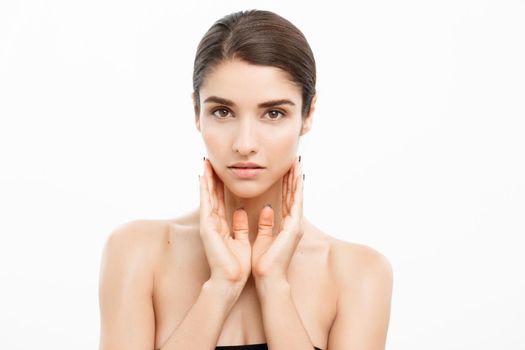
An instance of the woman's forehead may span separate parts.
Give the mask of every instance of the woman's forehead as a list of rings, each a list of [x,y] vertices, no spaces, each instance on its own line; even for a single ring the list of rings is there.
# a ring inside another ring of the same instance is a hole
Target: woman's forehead
[[[217,96],[231,100],[235,102],[258,103],[265,101],[279,99],[290,99],[300,106],[301,98],[301,89],[296,83],[292,81],[290,75],[285,71],[279,68],[271,66],[255,65],[238,60],[228,60],[219,64],[207,74],[201,87],[200,91],[201,101],[203,101],[209,96]]]

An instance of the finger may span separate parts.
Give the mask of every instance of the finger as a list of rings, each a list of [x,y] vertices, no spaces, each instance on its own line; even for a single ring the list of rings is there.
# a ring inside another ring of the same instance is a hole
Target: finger
[[[304,179],[303,174],[299,174],[297,177],[296,182],[296,188],[294,192],[293,203],[292,209],[291,210],[291,214],[293,217],[300,218],[302,217],[303,209],[303,203],[304,183]]]
[[[285,184],[284,189],[285,187],[283,204],[284,210],[285,208],[283,219],[287,214],[288,216],[289,208],[289,191],[290,185],[291,167],[286,174],[285,180]]]
[[[282,179],[282,191],[281,210],[281,216],[283,219],[286,215],[287,211],[286,205],[287,205],[286,201],[287,197],[287,190],[288,176],[289,172],[286,172]]]
[[[291,211],[292,201],[293,179],[294,181],[295,175],[295,170],[297,162],[297,157],[290,170],[288,181],[287,190],[287,203],[288,213]]]
[[[232,228],[235,240],[249,241],[249,234],[248,217],[246,211],[243,209],[238,209],[233,212],[232,224]]]
[[[300,180],[298,179],[303,177],[302,168],[302,163],[300,162],[299,161],[296,170],[296,171],[294,183],[293,193],[295,194],[295,193],[297,189],[297,185],[299,181]]]
[[[205,161],[205,170],[206,170],[205,174],[208,185],[208,192],[210,197],[210,201],[211,209],[214,213],[217,209],[215,194],[215,187],[213,177],[213,169],[209,160],[207,158]]]
[[[224,183],[217,176],[218,180],[217,187],[217,191],[218,209],[218,213],[220,217],[225,219],[225,212],[224,193]]]
[[[258,227],[258,232],[257,237],[272,238],[273,236],[274,216],[274,212],[271,207],[267,205],[261,211],[259,216]]]
[[[200,204],[201,212],[206,214],[206,216],[208,216],[210,212],[210,207],[211,205],[210,200],[208,194],[207,182],[204,176],[200,175],[199,178],[200,201]]]
[[[212,204],[212,208],[215,213],[217,210],[217,201],[215,193],[216,184],[214,170],[208,158],[207,160],[208,174],[210,194],[210,199]]]

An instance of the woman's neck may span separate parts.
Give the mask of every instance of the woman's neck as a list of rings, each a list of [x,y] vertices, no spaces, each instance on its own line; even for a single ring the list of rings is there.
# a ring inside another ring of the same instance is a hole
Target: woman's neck
[[[248,216],[249,228],[249,241],[253,244],[258,232],[258,223],[260,212],[266,204],[270,204],[274,212],[274,233],[278,231],[281,218],[282,192],[282,186],[281,181],[276,181],[267,191],[256,197],[250,198],[242,198],[237,196],[225,187],[224,190],[225,212],[226,217],[231,233],[233,212],[237,209],[241,207],[245,210]]]

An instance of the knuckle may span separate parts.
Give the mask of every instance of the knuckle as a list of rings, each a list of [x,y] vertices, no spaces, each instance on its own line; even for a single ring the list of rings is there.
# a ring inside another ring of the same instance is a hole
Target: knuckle
[[[261,223],[258,225],[259,229],[267,230],[268,229],[272,229],[274,225],[265,223]]]

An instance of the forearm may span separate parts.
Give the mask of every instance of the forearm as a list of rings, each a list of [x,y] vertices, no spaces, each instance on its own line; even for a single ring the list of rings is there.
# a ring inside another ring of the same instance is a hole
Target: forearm
[[[208,280],[203,286],[197,300],[193,305],[182,321],[159,350],[184,350],[188,349],[203,350],[208,350],[215,349],[219,336],[226,318],[240,294],[237,289],[212,283]]]
[[[269,350],[298,350],[315,349],[306,330],[303,325],[292,298],[290,284],[286,281],[265,281],[267,282],[257,281],[257,291],[263,316],[263,322]]]

